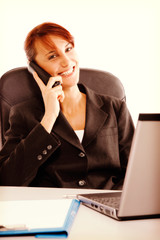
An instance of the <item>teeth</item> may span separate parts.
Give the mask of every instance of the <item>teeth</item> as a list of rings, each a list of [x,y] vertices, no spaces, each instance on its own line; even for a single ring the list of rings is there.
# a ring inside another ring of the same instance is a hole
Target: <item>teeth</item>
[[[73,66],[71,69],[66,72],[61,73],[60,75],[64,76],[63,75],[65,76],[71,74],[73,71]]]

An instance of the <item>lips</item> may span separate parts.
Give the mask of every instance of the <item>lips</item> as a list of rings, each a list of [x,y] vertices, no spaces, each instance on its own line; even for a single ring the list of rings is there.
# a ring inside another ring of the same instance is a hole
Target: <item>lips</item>
[[[59,73],[59,75],[64,76],[70,76],[68,75],[72,74],[73,70],[74,72],[74,67],[71,67],[70,69],[61,73]]]

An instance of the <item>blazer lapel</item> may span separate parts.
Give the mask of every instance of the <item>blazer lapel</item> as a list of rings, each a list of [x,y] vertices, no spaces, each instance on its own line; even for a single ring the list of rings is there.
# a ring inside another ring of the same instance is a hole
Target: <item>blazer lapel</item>
[[[82,143],[82,144],[85,148],[97,135],[100,129],[103,127],[104,123],[108,117],[108,114],[102,110],[102,108],[104,104],[101,98],[95,93],[91,90],[87,88],[86,87],[87,100],[86,119],[85,131]]]
[[[84,147],[86,146],[95,138],[99,131],[103,126],[108,116],[108,114],[102,110],[103,105],[103,101],[102,100],[98,95],[88,88],[83,86],[85,88],[81,88],[85,91],[87,97],[86,114],[86,121],[84,135],[83,139],[81,144],[76,134],[70,125],[61,111],[58,117],[52,130],[54,132],[73,145],[78,148],[84,151]]]
[[[58,117],[52,130],[54,132],[73,145],[78,148],[82,150],[83,151],[84,151],[83,147],[80,142],[76,134],[67,120],[61,111],[60,112],[60,113]]]

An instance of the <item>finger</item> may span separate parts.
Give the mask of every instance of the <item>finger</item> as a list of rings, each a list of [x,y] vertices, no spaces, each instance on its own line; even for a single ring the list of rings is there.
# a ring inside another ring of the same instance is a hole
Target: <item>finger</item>
[[[43,90],[45,86],[45,85],[41,79],[40,79],[38,75],[34,70],[33,74],[34,78],[38,85],[41,90]]]
[[[54,88],[51,88],[49,91],[57,95],[57,96],[62,94],[63,93],[62,86],[60,85]]]
[[[64,93],[61,86],[60,85],[55,88],[57,89],[53,88],[50,90],[50,91],[54,93],[55,95],[56,93],[57,99],[57,100],[62,102],[64,99]]]
[[[58,95],[57,100],[61,102],[61,104],[64,100],[65,96],[63,91],[59,94]]]
[[[62,103],[63,102],[65,97],[64,92],[62,92],[62,94],[58,96],[58,100]]]
[[[48,83],[47,84],[47,88],[52,88],[54,84],[56,81],[60,81],[62,85],[62,77],[61,76],[57,76],[55,77],[50,77]]]

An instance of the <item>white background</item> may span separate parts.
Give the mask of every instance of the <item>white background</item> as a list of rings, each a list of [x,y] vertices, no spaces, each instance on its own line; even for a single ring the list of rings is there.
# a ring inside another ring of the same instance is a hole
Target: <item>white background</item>
[[[83,67],[99,69],[108,71],[120,78],[125,88],[127,99],[127,104],[135,123],[136,123],[139,113],[146,113],[160,112],[160,98],[159,96],[160,84],[160,1],[159,0],[0,0],[0,76],[7,71],[13,68],[27,65],[27,63],[23,47],[24,40],[28,32],[34,27],[42,22],[51,21],[59,24],[67,28],[75,38],[76,47],[80,58],[80,66]]]

